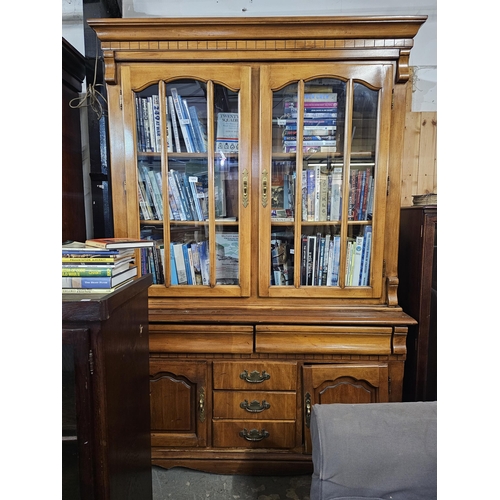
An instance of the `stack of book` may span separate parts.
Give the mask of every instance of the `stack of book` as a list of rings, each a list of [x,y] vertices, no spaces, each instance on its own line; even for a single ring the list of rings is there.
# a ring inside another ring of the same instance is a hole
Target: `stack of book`
[[[333,92],[309,92],[304,94],[304,100],[303,121],[304,123],[302,144],[304,153],[327,152],[336,152],[337,140],[336,141],[337,121],[337,93]],[[284,107],[284,116],[286,125],[283,132],[283,152],[297,152],[297,127],[298,113],[297,100],[296,96],[285,98]]]
[[[133,280],[138,274],[138,269],[135,263],[135,253],[134,249],[153,245],[155,242],[129,239],[122,239],[109,238],[88,240],[84,243],[72,242],[62,245],[62,293],[110,293]]]

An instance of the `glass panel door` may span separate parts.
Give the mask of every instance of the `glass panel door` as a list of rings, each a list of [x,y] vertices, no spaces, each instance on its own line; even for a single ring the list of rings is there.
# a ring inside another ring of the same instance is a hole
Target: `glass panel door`
[[[261,295],[279,296],[288,293],[285,288],[293,288],[296,295],[325,297],[330,294],[345,295],[351,293],[348,288],[356,287],[360,296],[372,296],[371,284],[373,255],[372,251],[376,182],[385,184],[386,178],[377,172],[377,158],[380,150],[382,71],[366,71],[369,83],[349,77],[349,67],[343,67],[336,71],[330,66],[328,71],[332,76],[309,78],[307,66],[293,66],[286,68],[275,67],[263,70],[262,82],[271,82],[271,88],[263,91],[262,130],[269,133],[270,141],[264,141],[261,159],[261,208],[267,236],[261,247],[261,263],[268,268],[265,278],[260,280],[259,289]],[[377,234],[382,237],[384,228],[379,226]],[[385,92],[386,105],[390,92]]]
[[[140,237],[156,240],[155,248],[141,250],[141,273],[153,273],[153,284],[162,285],[162,294],[174,293],[177,288],[185,285],[183,292],[189,296],[217,294],[217,288],[223,285],[236,288],[221,293],[239,295],[249,293],[249,269],[242,274],[242,258],[247,259],[249,244],[242,245],[249,237],[242,234],[242,224],[250,218],[248,173],[250,144],[241,144],[240,135],[249,127],[242,118],[242,109],[249,110],[249,80],[242,79],[248,75],[242,70],[233,70],[227,84],[214,82],[215,68],[210,68],[209,73],[196,78],[167,78],[159,68],[156,82],[145,86],[130,80],[134,106],[137,203],[140,220]],[[229,68],[218,72],[218,79],[229,73]]]

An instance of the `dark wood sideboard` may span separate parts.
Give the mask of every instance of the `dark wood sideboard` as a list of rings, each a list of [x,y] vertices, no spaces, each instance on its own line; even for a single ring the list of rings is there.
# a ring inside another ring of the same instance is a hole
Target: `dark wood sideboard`
[[[153,281],[149,273],[112,293],[96,295],[63,294],[62,305],[62,446],[63,468],[63,500],[146,500],[152,498],[149,385],[148,299],[148,288]]]
[[[437,205],[408,206],[401,208],[399,260],[399,300],[405,311],[417,320],[418,324],[409,326],[407,341],[407,357],[405,365],[403,388],[403,401],[437,401]]]

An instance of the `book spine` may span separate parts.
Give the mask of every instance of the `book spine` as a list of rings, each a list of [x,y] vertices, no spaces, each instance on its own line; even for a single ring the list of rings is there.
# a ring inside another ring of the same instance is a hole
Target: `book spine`
[[[183,189],[187,200],[188,201],[193,220],[199,220],[194,197],[192,191],[191,186],[188,175],[184,173],[179,177],[183,185]]]
[[[173,170],[173,177],[175,181],[180,198],[184,214],[186,218],[185,220],[192,221],[193,219],[187,198],[183,188],[183,184],[181,181],[181,175],[175,170]]]
[[[175,110],[177,115],[177,119],[180,126],[186,149],[187,153],[191,153],[195,152],[194,147],[191,141],[188,128],[189,120],[185,117],[184,112],[184,107],[179,96],[176,88],[171,88],[171,93]]]
[[[363,257],[361,276],[361,286],[368,286],[369,282],[369,275],[371,255],[372,229],[371,225],[365,228],[364,236]]]
[[[207,152],[206,144],[204,136],[198,116],[197,111],[195,106],[189,107],[189,111],[194,132],[198,146],[198,152],[205,153]]]
[[[197,188],[198,178],[194,176],[190,176],[188,179],[189,185],[191,189],[192,198],[193,198],[196,211],[197,217],[199,221],[203,221],[204,217],[201,206],[198,196],[198,192]]]
[[[111,287],[111,281],[112,277],[62,277],[62,287],[65,288],[107,288]]]
[[[197,141],[197,138],[194,131],[194,127],[191,118],[187,101],[183,98],[181,98],[181,103],[183,110],[184,117],[186,121],[186,125],[191,143],[193,147],[193,152],[200,152],[200,146]]]
[[[152,96],[153,102],[153,116],[155,132],[156,152],[161,153],[161,127],[160,112],[160,108],[159,95],[156,94]]]
[[[175,109],[172,96],[168,96],[167,98],[169,115],[171,120],[175,147],[175,152],[181,152],[180,140],[177,121]]]
[[[155,124],[154,120],[153,101],[152,97],[148,97],[146,98],[148,113],[148,117],[149,133],[151,145],[151,152],[157,152],[156,135]]]
[[[170,242],[170,284],[173,285],[178,285],[177,271],[176,266],[176,262],[174,252],[174,244]]]
[[[186,269],[183,252],[182,243],[174,243],[174,255],[177,272],[178,285],[187,284],[187,278]]]
[[[62,268],[62,277],[112,277],[112,269],[110,268],[93,269],[91,268],[87,269],[77,268]]]
[[[187,220],[180,194],[177,182],[174,175],[173,170],[168,172],[169,188],[171,188],[178,211],[180,220],[183,221]]]

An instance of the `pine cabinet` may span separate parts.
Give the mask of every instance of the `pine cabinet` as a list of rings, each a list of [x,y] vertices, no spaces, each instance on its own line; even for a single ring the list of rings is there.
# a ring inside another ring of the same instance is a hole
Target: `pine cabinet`
[[[155,239],[155,248],[141,255],[142,272],[154,275],[149,292],[150,370],[153,463],[164,467],[185,466],[211,471],[258,473],[303,472],[311,469],[308,421],[313,403],[401,401],[408,327],[416,322],[398,304],[398,246],[402,144],[409,56],[413,40],[426,16],[414,17],[359,17],[96,19],[88,21],[101,40],[108,94],[111,168],[115,235]]]

